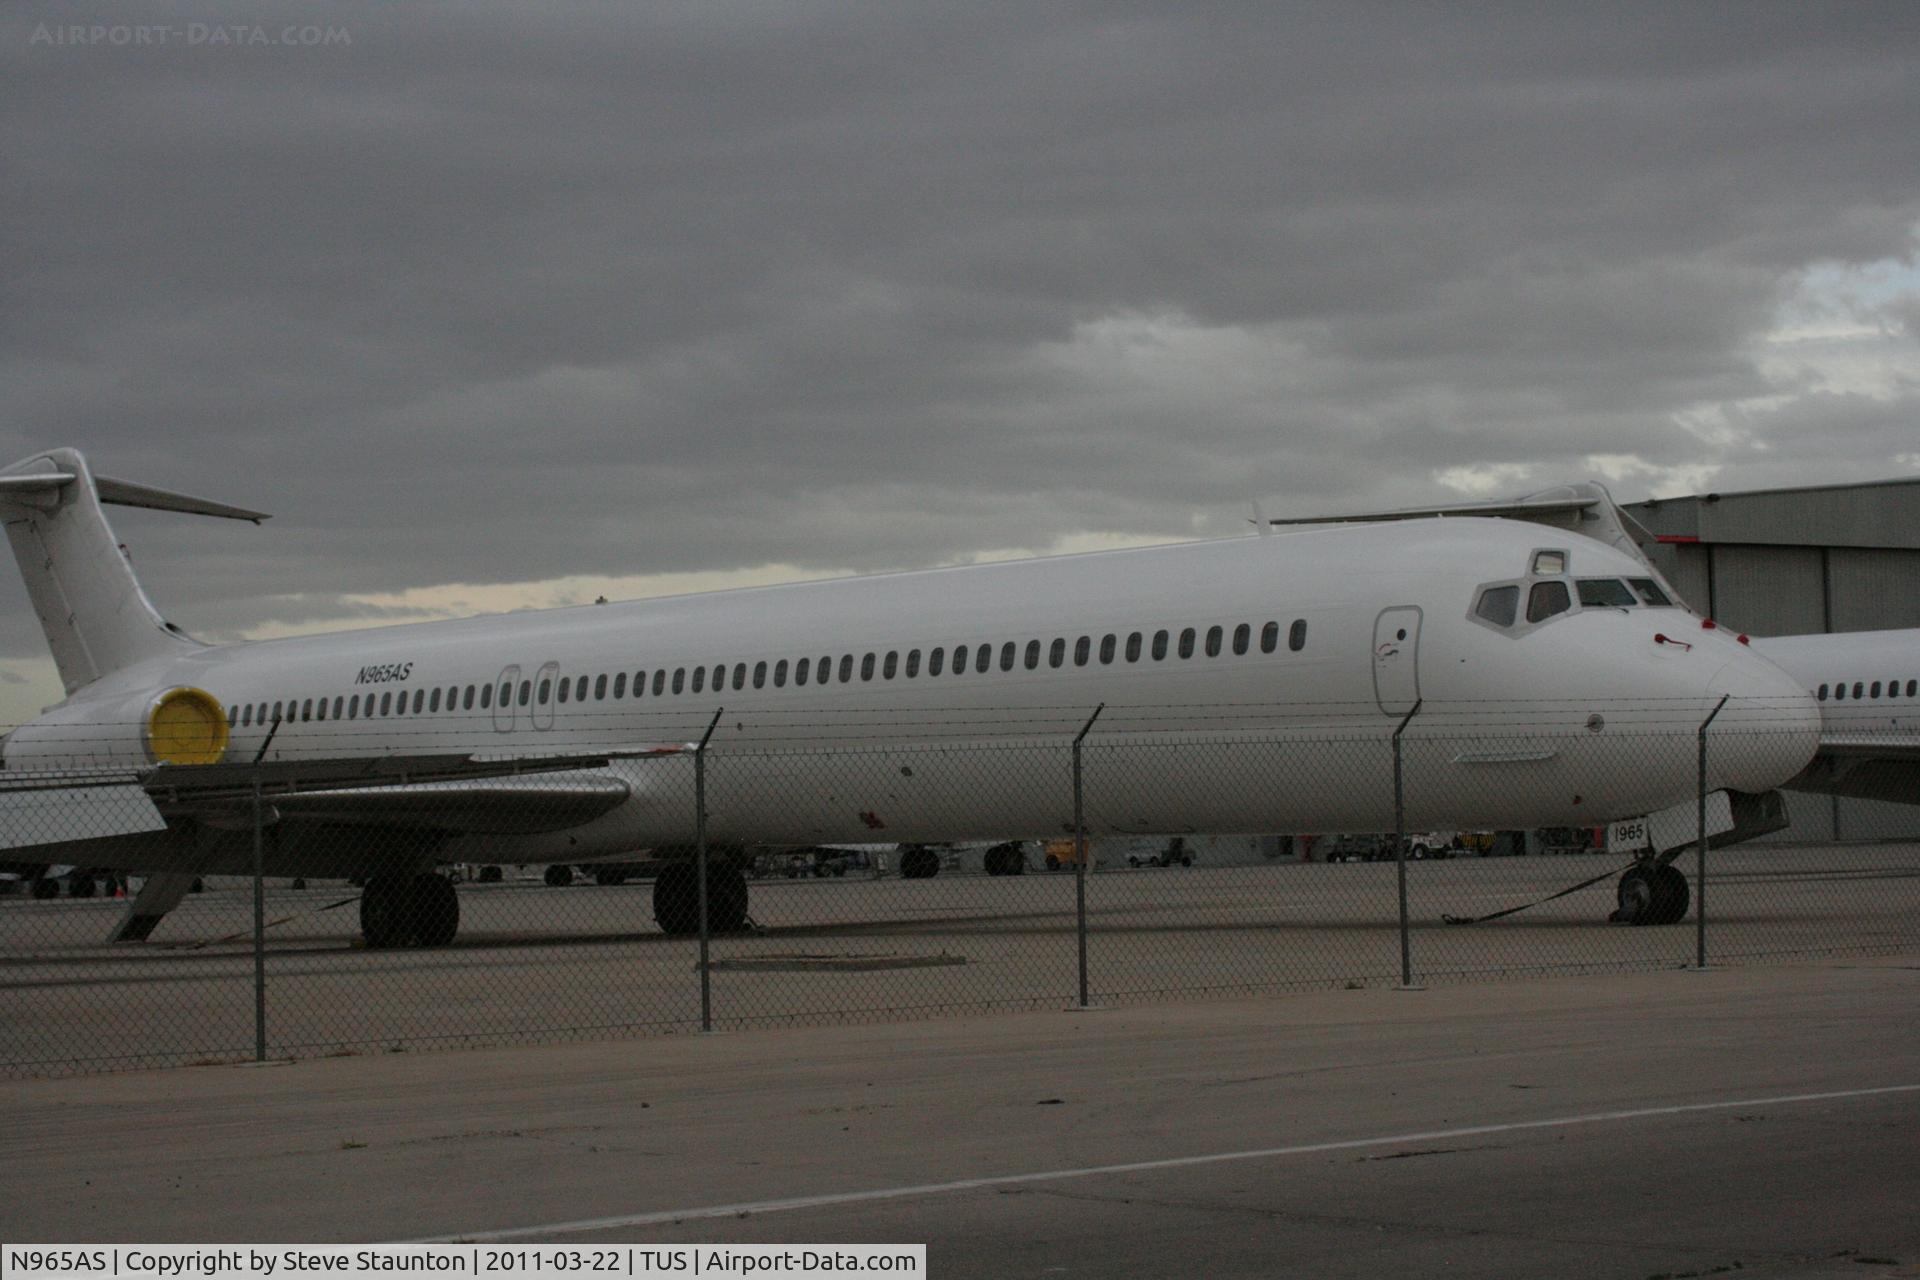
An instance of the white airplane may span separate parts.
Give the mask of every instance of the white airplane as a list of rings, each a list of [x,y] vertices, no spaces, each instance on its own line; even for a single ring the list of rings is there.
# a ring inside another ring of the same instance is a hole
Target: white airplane
[[[698,927],[690,744],[719,716],[709,763],[708,838],[717,849],[868,841],[939,842],[1072,830],[1064,745],[1104,703],[1087,762],[1086,809],[1093,834],[1391,829],[1394,813],[1390,737],[1408,718],[1407,820],[1418,829],[1592,824],[1692,802],[1697,725],[1718,703],[1710,788],[1762,793],[1803,771],[1820,738],[1819,703],[1733,635],[1700,629],[1627,553],[1586,538],[1488,518],[1356,526],[223,645],[197,643],[157,614],[100,510],[102,500],[259,521],[261,514],[94,476],[78,451],[56,448],[0,471],[0,512],[69,695],[0,743],[0,856],[125,870],[150,876],[116,936],[143,939],[196,874],[249,871],[255,777],[265,793],[267,874],[366,878],[360,922],[371,945],[444,944],[457,932],[458,906],[445,864],[583,862],[648,848],[680,855],[655,882],[654,916],[669,933]],[[740,856],[715,858],[709,880],[710,922],[723,931],[746,921],[747,889]],[[1657,889],[1684,909],[1685,882],[1676,870]],[[1580,606],[1600,582],[1620,607]]]

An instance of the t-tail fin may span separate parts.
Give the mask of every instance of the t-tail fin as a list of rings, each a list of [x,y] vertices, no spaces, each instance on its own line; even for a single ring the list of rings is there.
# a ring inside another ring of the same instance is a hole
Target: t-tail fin
[[[68,694],[116,670],[145,660],[199,647],[197,643],[160,616],[144,593],[100,506],[105,502],[260,521],[264,514],[94,475],[78,450],[56,449],[36,454],[0,472],[0,516]]]

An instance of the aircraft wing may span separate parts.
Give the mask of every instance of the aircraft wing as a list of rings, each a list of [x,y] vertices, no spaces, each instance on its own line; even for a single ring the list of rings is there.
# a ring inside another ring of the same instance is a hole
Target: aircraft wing
[[[1270,519],[1269,523],[1276,526],[1333,523],[1383,522],[1455,516],[1500,517],[1544,522],[1551,516],[1568,516],[1597,507],[1605,500],[1597,494],[1559,498],[1524,498],[1499,502],[1455,504],[1379,512]]]
[[[1920,740],[1879,735],[1824,735],[1815,758],[1800,775],[1784,785],[1789,789],[1907,804],[1920,804]]]

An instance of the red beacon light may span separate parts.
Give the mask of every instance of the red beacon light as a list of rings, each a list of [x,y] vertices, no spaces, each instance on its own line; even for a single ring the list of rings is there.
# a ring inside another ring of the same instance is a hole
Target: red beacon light
[[[1744,645],[1750,645],[1749,637],[1744,633],[1739,633],[1736,638],[1738,643]]]
[[[1717,623],[1711,618],[1706,618],[1702,620],[1702,629],[1707,630],[1713,630],[1717,629]]]

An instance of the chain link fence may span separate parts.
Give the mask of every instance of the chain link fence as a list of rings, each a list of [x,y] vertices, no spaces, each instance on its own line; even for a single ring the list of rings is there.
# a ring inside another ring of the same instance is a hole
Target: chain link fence
[[[672,747],[508,759],[449,724],[441,751],[341,762],[332,752],[215,766],[217,776],[101,768],[57,778],[1,773],[9,848],[0,887],[0,1072],[27,1075],[1090,1005],[1911,950],[1920,942],[1920,807],[1789,791],[1786,806],[1720,789],[1777,766],[1782,737],[1760,716],[1703,732],[1703,714],[1617,707],[1575,730],[1420,712],[1386,724],[1326,715],[1311,732],[1277,733],[1223,708],[1215,732],[1162,733],[1146,713],[1061,712],[1040,741],[1023,722],[991,742],[980,721],[926,726],[913,743],[873,746],[864,721],[835,725],[846,745],[798,745],[795,726],[703,744],[699,725]],[[1920,770],[1906,765],[1891,790],[1920,800]],[[1640,823],[1605,821],[1646,812],[1654,795],[1670,807]]]

